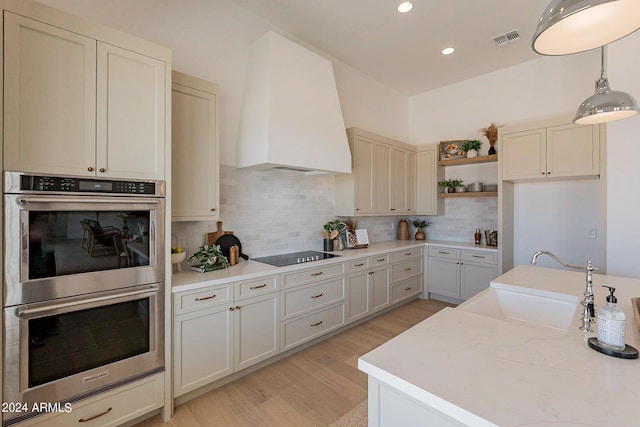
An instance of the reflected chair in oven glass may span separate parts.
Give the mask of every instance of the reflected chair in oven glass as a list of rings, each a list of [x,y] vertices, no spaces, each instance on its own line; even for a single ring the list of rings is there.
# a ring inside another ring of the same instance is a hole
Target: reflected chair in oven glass
[[[127,267],[131,266],[131,258],[127,247],[125,243],[121,234],[113,234],[113,241],[116,252],[118,259],[118,268]]]
[[[92,257],[95,255],[95,250],[100,247],[104,248],[107,254],[109,250],[114,249],[114,244],[113,235],[120,234],[120,230],[112,226],[101,226],[100,223],[94,220],[80,220],[83,227],[85,234],[82,245]]]

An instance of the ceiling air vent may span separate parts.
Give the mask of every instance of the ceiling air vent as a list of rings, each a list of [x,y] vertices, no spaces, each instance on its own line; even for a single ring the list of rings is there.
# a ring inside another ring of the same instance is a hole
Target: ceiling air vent
[[[493,40],[497,47],[503,47],[507,45],[515,42],[519,40],[520,36],[517,29],[504,34],[493,38]]]

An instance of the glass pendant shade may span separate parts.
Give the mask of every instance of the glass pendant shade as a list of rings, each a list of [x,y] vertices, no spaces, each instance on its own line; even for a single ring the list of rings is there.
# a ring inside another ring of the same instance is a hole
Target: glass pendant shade
[[[543,55],[563,55],[581,52],[596,48],[613,42],[637,30],[640,26],[640,1],[636,0],[552,0],[541,16],[537,29],[532,39],[532,49],[536,52]]]
[[[604,123],[627,118],[638,114],[638,107],[634,98],[630,95],[621,91],[611,91],[608,80],[605,76],[604,64],[605,60],[604,47],[602,47],[602,65],[600,78],[596,80],[595,89],[595,93],[584,101],[579,107],[573,121],[577,124],[591,124]]]

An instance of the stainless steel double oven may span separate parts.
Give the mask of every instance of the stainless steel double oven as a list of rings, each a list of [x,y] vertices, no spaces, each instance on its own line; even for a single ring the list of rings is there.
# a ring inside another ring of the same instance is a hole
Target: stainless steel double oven
[[[42,403],[70,403],[164,370],[164,253],[165,187],[163,181],[120,181],[71,177],[32,175],[6,172],[4,178],[4,320],[3,401],[26,408]],[[3,413],[3,425],[9,425],[39,414],[21,411]]]

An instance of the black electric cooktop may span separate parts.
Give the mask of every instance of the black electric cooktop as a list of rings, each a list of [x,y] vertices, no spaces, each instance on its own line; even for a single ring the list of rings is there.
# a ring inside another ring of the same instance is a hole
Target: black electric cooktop
[[[340,256],[316,251],[304,251],[293,253],[271,256],[255,258],[252,258],[253,261],[256,261],[279,267],[285,266],[306,263]]]

